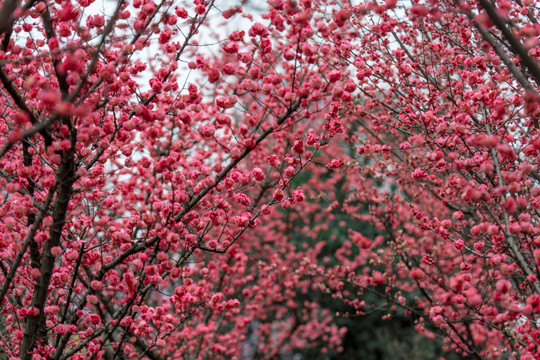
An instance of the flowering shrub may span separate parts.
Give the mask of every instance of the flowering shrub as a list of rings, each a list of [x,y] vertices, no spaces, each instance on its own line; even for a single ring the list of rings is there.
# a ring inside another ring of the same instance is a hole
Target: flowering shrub
[[[324,354],[341,352],[344,332],[314,294],[324,293],[348,307],[344,317],[366,313],[365,292],[375,292],[388,307],[387,319],[397,310],[416,317],[416,330],[429,337],[443,335],[446,349],[477,358],[539,357],[537,321],[540,308],[538,209],[540,194],[537,159],[540,146],[538,131],[540,73],[536,1],[475,1],[374,1],[352,7],[349,2],[317,0],[271,0],[259,19],[248,12],[250,6],[223,8],[219,1],[119,0],[107,16],[93,10],[91,0],[19,3],[5,0],[0,7],[0,113],[0,186],[3,195],[0,207],[0,349],[5,357],[27,359],[139,358],[160,359],[275,358],[314,346]],[[368,236],[355,222],[375,227],[377,234]],[[340,246],[329,255],[326,248],[335,242]],[[241,19],[245,29],[228,27]],[[331,227],[341,232],[323,236]]]

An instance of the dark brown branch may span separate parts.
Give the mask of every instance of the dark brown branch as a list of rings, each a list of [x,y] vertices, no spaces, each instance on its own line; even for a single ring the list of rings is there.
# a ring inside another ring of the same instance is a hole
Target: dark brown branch
[[[58,66],[60,62],[58,59],[58,57],[52,56],[53,66],[54,64],[55,73],[62,96],[63,100],[67,98],[69,89],[69,84],[67,83],[66,76],[58,70]],[[46,6],[44,12],[42,13],[42,17],[45,31],[47,39],[49,40],[56,37],[53,25],[53,21],[48,6]]]
[[[4,33],[4,38],[3,36],[1,47],[4,52],[7,51],[8,47],[10,43],[11,37],[13,31],[12,27],[9,27]]]
[[[2,34],[9,30],[12,26],[13,22],[13,14],[17,8],[18,2],[17,0],[4,0],[4,1],[0,10],[0,34]]]
[[[13,15],[16,9],[18,4],[18,0],[5,0],[2,5],[0,9],[0,34],[9,34],[7,37],[7,43],[9,43],[10,32],[12,31],[12,27],[15,20]],[[33,6],[36,2],[36,0],[30,0],[20,8],[23,12],[27,10]],[[3,43],[6,38],[5,36]]]
[[[40,254],[39,247],[35,239],[31,239],[30,246],[30,250],[31,266],[34,268],[38,268],[40,263]],[[28,167],[32,166],[32,160],[33,156],[30,152],[29,149],[31,145],[28,139],[23,139],[23,164]],[[27,192],[29,196],[34,199],[35,187],[35,181],[31,176],[28,180]],[[30,227],[34,223],[36,218],[36,214],[34,211],[30,211],[27,216],[27,227]]]
[[[76,169],[75,160],[75,150],[76,134],[74,130],[70,134],[70,138],[72,146],[70,150],[63,152],[62,159],[57,171],[55,179],[57,186],[57,194],[52,211],[53,224],[49,229],[49,240],[44,245],[42,255],[42,260],[40,270],[41,274],[35,285],[31,306],[39,309],[39,315],[28,317],[27,319],[19,356],[23,360],[31,360],[31,354],[30,353],[40,339],[44,339],[46,335],[44,307],[47,299],[48,289],[54,269],[54,265],[56,257],[52,254],[52,248],[60,245],[62,230],[65,223],[68,205],[71,198]]]

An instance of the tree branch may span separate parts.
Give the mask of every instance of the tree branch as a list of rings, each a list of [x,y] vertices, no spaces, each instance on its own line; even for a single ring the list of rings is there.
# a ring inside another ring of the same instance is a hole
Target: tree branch
[[[505,25],[505,23],[498,13],[498,10],[492,6],[490,2],[486,0],[478,0],[478,2],[482,8],[484,8],[490,19],[496,26],[498,28],[509,43],[514,53],[518,55],[521,58],[522,62],[531,73],[537,84],[540,85],[540,68],[537,63],[529,54],[527,49],[523,45]]]

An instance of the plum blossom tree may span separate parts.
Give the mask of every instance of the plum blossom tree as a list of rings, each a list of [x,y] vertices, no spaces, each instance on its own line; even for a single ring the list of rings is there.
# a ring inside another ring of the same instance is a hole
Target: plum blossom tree
[[[223,10],[215,1],[186,3],[142,1],[117,1],[111,16],[91,12],[91,1],[26,2],[4,1],[0,10],[3,18],[0,79],[2,83],[2,146],[0,150],[3,198],[2,209],[1,265],[2,333],[0,344],[4,357],[25,359],[132,358],[191,358],[275,357],[284,351],[320,343],[327,351],[338,350],[342,331],[331,322],[332,316],[319,308],[316,300],[295,304],[296,289],[310,290],[297,265],[306,259],[306,252],[293,249],[280,234],[279,213],[272,210],[279,202],[285,209],[305,201],[302,188],[290,188],[290,183],[336,132],[322,121],[327,105],[341,100],[332,98],[333,84],[341,78],[337,69],[326,79],[322,68],[314,65],[319,59],[310,24],[311,4],[288,4],[268,13],[266,25],[252,20],[239,6]],[[217,22],[243,16],[251,24],[245,29],[223,34],[214,27]],[[218,44],[208,51],[202,44],[215,36]],[[147,58],[145,50],[158,54]],[[259,226],[258,235],[248,233]]]
[[[358,220],[370,222],[380,230],[379,236],[369,240],[358,231],[351,231],[350,240],[359,247],[361,256],[374,266],[360,275],[358,271],[340,276],[344,281],[356,285],[361,294],[375,284],[380,285],[390,308],[397,306],[417,315],[417,329],[429,336],[443,335],[449,349],[473,358],[538,358],[539,273],[538,202],[538,49],[538,9],[534,1],[414,1],[408,6],[392,1],[368,4],[364,17],[355,22],[352,39],[334,33],[352,54],[358,95],[356,104],[340,111],[354,132],[343,139],[359,155],[342,159],[346,165],[340,169],[350,191],[342,210]],[[347,300],[362,313],[364,306],[357,294]],[[368,206],[369,212],[361,213],[359,209]]]
[[[341,352],[344,333],[317,295],[324,291],[349,309],[339,316],[360,316],[369,310],[363,294],[375,292],[388,307],[388,317],[399,308],[416,318],[416,330],[429,337],[443,335],[447,350],[481,359],[505,356],[532,358],[539,356],[537,320],[540,307],[538,212],[538,87],[540,83],[537,11],[534,1],[368,1],[361,4],[322,0],[272,0],[258,21],[245,7],[225,5],[218,1],[118,0],[108,16],[93,10],[92,1],[4,1],[0,8],[0,95],[0,185],[3,197],[0,207],[0,354],[13,359],[149,358],[158,359],[280,358],[313,346],[325,356]],[[354,222],[374,225],[379,234],[368,237]],[[247,27],[226,30],[240,18]],[[327,254],[333,241],[340,246]]]

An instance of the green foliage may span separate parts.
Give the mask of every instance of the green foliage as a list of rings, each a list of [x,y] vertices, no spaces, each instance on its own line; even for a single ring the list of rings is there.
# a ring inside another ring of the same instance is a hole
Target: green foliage
[[[334,299],[331,293],[318,290],[305,295],[297,293],[297,303],[301,304],[305,300],[317,299],[323,308],[336,315],[335,322],[338,326],[347,328],[347,332],[343,340],[343,351],[339,353],[326,354],[319,348],[310,348],[296,354],[302,359],[319,360],[327,359],[354,360],[358,359],[367,360],[404,360],[408,359],[427,360],[444,358],[448,360],[461,359],[456,353],[444,353],[441,339],[429,339],[414,330],[415,315],[407,316],[401,307],[390,311],[383,287],[364,292],[360,299],[366,302],[366,313],[362,315],[349,315],[352,309],[346,306],[341,299]],[[328,221],[328,228],[317,233],[317,237],[313,238],[303,235],[301,231],[294,231],[289,235],[291,243],[298,247],[307,245],[311,247],[321,241],[325,243],[318,260],[326,266],[339,266],[339,261],[334,255],[337,250],[342,247],[345,241],[349,241],[348,229],[360,232],[369,239],[379,235],[380,231],[370,224],[353,218],[350,214],[343,212],[341,208],[347,194],[344,191],[345,175],[329,191],[333,191],[334,200],[330,200],[327,195],[316,200],[310,199],[306,201],[318,201],[321,209],[325,209],[335,200],[339,205],[332,211]],[[317,214],[313,213],[307,216],[309,224],[300,219],[294,220],[291,229],[300,228],[307,225],[311,228],[317,225],[315,219]],[[291,185],[292,188],[306,184],[314,174],[309,171],[305,171],[296,177]],[[364,213],[368,213],[368,205],[359,210]],[[353,256],[359,253],[353,246]],[[336,176],[329,171],[326,177]],[[281,210],[290,214],[293,210]],[[350,291],[355,292],[358,290],[351,287]],[[409,299],[409,303],[413,303],[413,299]]]

